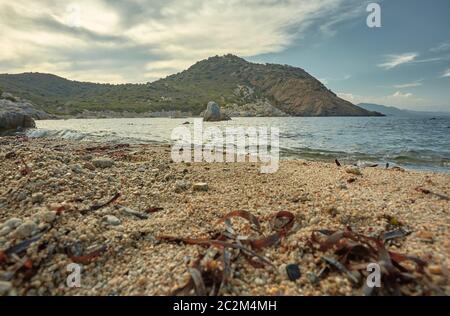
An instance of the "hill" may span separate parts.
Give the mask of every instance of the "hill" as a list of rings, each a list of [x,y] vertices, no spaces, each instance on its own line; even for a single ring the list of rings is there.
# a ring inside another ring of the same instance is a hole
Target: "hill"
[[[381,113],[387,116],[406,117],[430,116],[450,116],[450,112],[445,112],[423,111],[417,111],[400,109],[393,106],[388,106],[376,104],[366,103],[359,103],[358,106],[369,111],[373,111]]]
[[[5,74],[0,75],[0,88],[13,94],[32,101],[45,111],[55,114],[76,114],[85,110],[96,111],[110,110],[119,112],[123,111],[148,112],[165,110],[191,112],[197,115],[204,109],[208,101],[214,100],[222,106],[235,109],[247,105],[269,104],[281,112],[294,116],[375,116],[379,114],[362,109],[340,98],[321,83],[302,69],[284,65],[251,63],[234,55],[212,57],[199,62],[182,72],[151,83],[114,85],[72,81],[54,75],[41,73]]]

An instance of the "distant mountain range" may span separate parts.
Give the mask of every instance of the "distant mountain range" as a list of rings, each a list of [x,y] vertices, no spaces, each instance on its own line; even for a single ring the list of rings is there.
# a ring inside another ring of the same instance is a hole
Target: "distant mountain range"
[[[400,109],[392,106],[388,106],[376,104],[364,103],[359,103],[358,106],[369,111],[373,111],[381,113],[387,116],[405,117],[422,116],[450,116],[450,112],[445,112],[423,111],[417,111]]]
[[[212,57],[196,63],[188,69],[152,83],[142,84],[100,84],[72,81],[53,75],[40,73],[6,74],[0,75],[0,88],[22,98],[29,99],[42,109],[50,113],[72,115],[85,111],[147,112],[164,110],[190,112],[197,116],[204,110],[208,101],[216,101],[221,106],[239,112],[239,107],[252,108],[263,107],[276,115],[305,116],[382,116],[378,114],[356,106],[340,98],[319,81],[302,69],[284,65],[251,63],[234,55]]]

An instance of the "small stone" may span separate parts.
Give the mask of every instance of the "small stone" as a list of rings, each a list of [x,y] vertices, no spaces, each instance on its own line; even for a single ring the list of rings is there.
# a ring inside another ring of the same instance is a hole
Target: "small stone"
[[[310,283],[315,284],[319,283],[320,281],[319,277],[314,273],[312,272],[308,272],[306,275],[306,276],[310,282]]]
[[[357,175],[359,176],[362,175],[362,174],[359,168],[355,167],[347,167],[345,170],[347,173]]]
[[[19,201],[23,201],[27,199],[27,193],[24,191],[20,191],[17,196],[17,200]]]
[[[33,233],[33,232],[37,230],[38,227],[37,226],[33,221],[26,221],[17,228],[15,232],[20,238],[25,238],[30,237]]]
[[[117,226],[121,224],[121,220],[116,217],[112,215],[106,215],[104,218],[104,219],[108,225],[115,226]]]
[[[175,192],[180,193],[180,192],[188,190],[190,186],[190,182],[188,181],[182,180],[178,180],[180,181],[176,181],[175,186]]]
[[[420,231],[417,233],[417,237],[422,240],[425,241],[429,242],[433,242],[433,234],[431,232],[427,231]]]
[[[19,218],[10,218],[3,224],[6,226],[11,227],[9,228],[14,229],[21,225],[24,222]]]
[[[12,230],[9,226],[5,226],[1,229],[0,230],[0,236],[5,236],[9,234]]]
[[[193,186],[193,190],[196,191],[208,191],[209,187],[208,189],[208,184],[206,183],[195,183]]]
[[[442,267],[439,265],[430,265],[428,268],[428,270],[431,274],[440,275],[442,274]]]
[[[264,280],[260,278],[256,278],[254,281],[256,285],[261,286],[265,284],[265,281]]]
[[[37,193],[36,193],[32,195],[32,203],[35,204],[42,203],[44,199],[44,197],[43,193],[39,193],[41,192]]]
[[[286,271],[288,276],[291,281],[294,281],[300,278],[301,277],[301,273],[298,265],[296,264],[290,264],[286,266]]]
[[[334,217],[339,213],[337,209],[334,207],[327,207],[325,210],[326,213],[333,217]]]
[[[83,164],[83,166],[86,170],[87,169],[91,171],[94,171],[95,170],[95,166],[91,163],[89,162],[87,162]]]
[[[82,171],[82,167],[78,164],[76,164],[71,166],[70,165],[70,169],[76,174],[81,174],[83,170]]]
[[[12,288],[12,283],[10,282],[4,281],[0,281],[0,295],[6,295]]]
[[[46,223],[51,223],[55,221],[57,214],[55,211],[45,211],[40,214],[40,219]]]
[[[114,160],[113,160],[109,158],[100,158],[92,160],[92,163],[95,167],[104,169],[112,167],[115,163]]]

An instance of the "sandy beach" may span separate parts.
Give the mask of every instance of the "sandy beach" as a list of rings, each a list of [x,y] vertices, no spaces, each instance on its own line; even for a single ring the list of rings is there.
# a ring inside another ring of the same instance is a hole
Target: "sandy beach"
[[[258,163],[172,163],[170,157],[170,146],[118,145],[16,137],[3,137],[0,143],[0,295],[171,295],[190,280],[189,268],[197,258],[203,258],[201,265],[215,266],[218,271],[223,270],[222,262],[212,254],[209,263],[203,256],[208,252],[221,251],[220,247],[186,242],[186,238],[212,240],[229,228],[221,219],[231,211],[246,211],[258,218],[261,227],[257,233],[249,222],[239,217],[232,220],[236,234],[256,239],[274,233],[274,216],[284,211],[294,215],[289,230],[283,230],[275,244],[252,250],[267,262],[258,268],[240,254],[231,259],[229,279],[220,288],[219,295],[362,295],[362,282],[357,282],[324,259],[336,256],[335,249],[320,249],[312,241],[311,235],[319,229],[325,239],[337,231],[345,230],[374,238],[390,231],[404,232],[404,236],[385,239],[385,247],[390,251],[416,257],[425,262],[421,269],[415,269],[413,260],[403,262],[405,271],[418,281],[400,286],[401,293],[408,295],[450,294],[449,279],[450,255],[450,174],[423,172],[377,167],[360,169],[328,163],[299,160],[282,161],[278,173],[261,175]],[[81,288],[67,287],[68,265],[75,262],[81,266]],[[287,274],[286,266],[299,268],[299,275]],[[165,235],[181,240],[168,240]]]

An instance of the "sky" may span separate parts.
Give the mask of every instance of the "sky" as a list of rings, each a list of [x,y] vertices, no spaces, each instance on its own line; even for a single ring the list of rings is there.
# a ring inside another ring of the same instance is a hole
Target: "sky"
[[[377,1],[351,0],[135,0],[122,1],[102,0],[38,0],[0,0],[0,73],[42,72],[55,74],[73,80],[106,83],[141,83],[150,82],[185,69],[194,63],[207,57],[232,53],[253,62],[287,64],[305,69],[341,97],[356,104],[362,102],[383,104],[416,110],[450,110],[450,0],[381,0]],[[370,28],[367,24],[367,5],[374,2],[381,7],[381,27]]]

